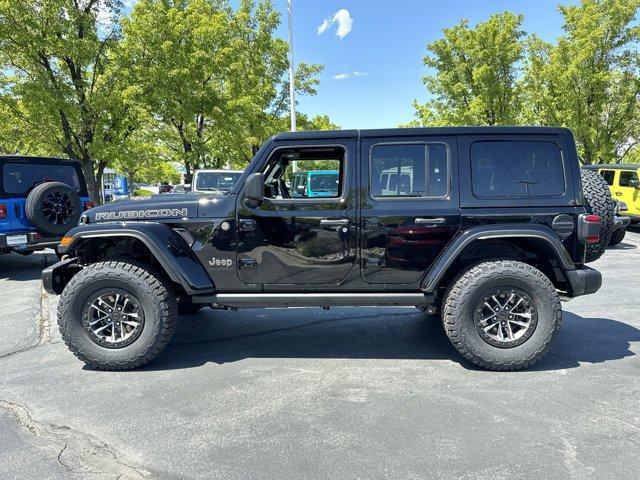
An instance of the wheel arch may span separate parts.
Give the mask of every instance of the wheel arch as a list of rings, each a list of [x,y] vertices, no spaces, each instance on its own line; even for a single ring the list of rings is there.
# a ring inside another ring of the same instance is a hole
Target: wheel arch
[[[167,225],[158,223],[145,223],[136,225],[116,224],[106,224],[76,227],[67,234],[72,239],[67,245],[59,247],[59,252],[79,259],[79,263],[92,263],[98,261],[118,259],[125,261],[131,257],[145,260],[161,270],[172,282],[182,288],[187,295],[198,293],[210,293],[215,291],[214,283],[192,250],[180,235]]]
[[[547,276],[558,289],[567,291],[568,281],[563,272],[575,269],[575,265],[560,239],[548,227],[529,225],[502,225],[476,226],[465,231],[454,239],[440,255],[426,274],[421,284],[422,291],[433,293],[447,285],[450,279],[463,269],[470,265],[484,260],[497,258],[519,260],[537,267]]]

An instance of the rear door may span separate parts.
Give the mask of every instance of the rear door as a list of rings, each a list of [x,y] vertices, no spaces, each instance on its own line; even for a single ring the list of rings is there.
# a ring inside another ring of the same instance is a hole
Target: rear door
[[[457,154],[456,136],[435,136],[431,137],[407,137],[399,141],[381,137],[367,137],[362,139],[360,164],[361,172],[361,276],[366,283],[398,285],[418,284],[421,278],[459,229],[460,220],[456,154]]]

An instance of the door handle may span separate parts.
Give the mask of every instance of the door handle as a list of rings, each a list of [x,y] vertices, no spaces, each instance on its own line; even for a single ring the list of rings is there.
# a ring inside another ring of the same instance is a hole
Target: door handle
[[[621,196],[622,194],[622,192],[615,192],[616,197],[617,196]]]
[[[349,219],[321,219],[320,221],[320,225],[323,226],[345,226],[349,224]]]
[[[433,226],[445,224],[446,220],[447,219],[440,217],[437,218],[416,218],[413,222],[417,225],[425,225],[429,226],[429,225]]]

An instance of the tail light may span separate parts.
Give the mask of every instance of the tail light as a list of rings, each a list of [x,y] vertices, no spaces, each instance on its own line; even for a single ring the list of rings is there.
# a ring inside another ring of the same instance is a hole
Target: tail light
[[[591,214],[581,214],[579,218],[579,228],[578,232],[580,240],[587,244],[597,244],[600,240],[600,235],[599,237],[601,219],[599,215]]]
[[[94,203],[90,201],[86,201],[88,202],[84,202],[83,207],[83,208],[85,211],[89,209],[94,208]]]
[[[7,217],[7,206],[4,204],[0,204],[0,219],[6,219]]]

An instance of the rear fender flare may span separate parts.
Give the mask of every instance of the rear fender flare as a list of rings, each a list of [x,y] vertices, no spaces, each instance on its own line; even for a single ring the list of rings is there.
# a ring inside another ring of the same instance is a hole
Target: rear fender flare
[[[421,288],[424,292],[433,293],[442,282],[448,270],[452,265],[472,243],[479,240],[521,238],[533,238],[546,243],[552,250],[563,271],[574,270],[575,266],[569,254],[558,236],[548,227],[541,225],[503,224],[499,225],[487,225],[470,228],[454,238],[436,260],[425,276],[421,284]]]

